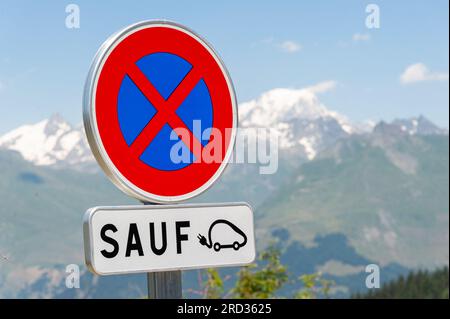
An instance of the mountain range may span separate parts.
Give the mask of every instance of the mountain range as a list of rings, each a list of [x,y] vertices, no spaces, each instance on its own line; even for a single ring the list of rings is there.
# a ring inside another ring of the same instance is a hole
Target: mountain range
[[[328,110],[319,100],[318,95],[331,89],[335,85],[333,81],[326,81],[313,86],[300,89],[291,89],[281,88],[268,91],[257,98],[239,105],[239,127],[244,128],[271,128],[276,130],[280,136],[279,145],[281,149],[287,149],[296,148],[297,156],[311,160],[322,150],[334,144],[337,140],[355,134],[369,133],[375,126],[370,122],[353,124],[344,116],[336,112]],[[56,113],[49,118],[34,124],[29,124],[21,126],[0,136],[0,148],[16,151],[20,153],[24,159],[38,166],[48,166],[81,169],[86,171],[95,162],[86,139],[82,125],[73,126]],[[415,118],[394,120],[391,124],[381,122],[378,128],[384,125],[399,132],[404,132],[411,135],[448,134],[447,130],[441,129],[423,116]]]
[[[1,136],[0,137],[0,148],[16,151],[26,160],[38,166],[68,167],[81,169],[93,162],[94,159],[88,145],[84,132],[83,127],[80,125],[74,127],[65,120],[58,114],[54,114],[49,119],[45,119],[35,124],[21,126]]]
[[[239,106],[239,122],[241,127],[272,127],[280,133],[279,170],[274,175],[261,175],[256,164],[230,164],[221,179],[210,189],[192,202],[248,201],[255,209],[256,229],[258,250],[276,241],[283,243],[283,258],[295,274],[319,270],[339,284],[339,291],[353,292],[357,289],[363,289],[364,267],[367,263],[379,263],[386,280],[416,267],[431,268],[448,263],[449,239],[449,166],[448,131],[438,127],[423,116],[375,124],[356,124],[336,112],[327,109],[317,96],[335,86],[333,82],[325,82],[303,89],[275,89]],[[113,186],[99,169],[89,149],[81,125],[73,126],[57,114],[48,119],[12,130],[0,137],[0,199],[3,204],[0,209],[0,253],[8,259],[0,262],[0,296],[66,297],[70,296],[113,297],[117,286],[124,285],[137,294],[123,293],[119,296],[139,296],[146,287],[128,286],[123,276],[101,280],[83,271],[89,289],[72,296],[64,287],[64,265],[73,263],[83,265],[81,226],[82,213],[89,207],[100,205],[119,205],[136,203]],[[196,285],[196,274],[187,272],[186,285]]]

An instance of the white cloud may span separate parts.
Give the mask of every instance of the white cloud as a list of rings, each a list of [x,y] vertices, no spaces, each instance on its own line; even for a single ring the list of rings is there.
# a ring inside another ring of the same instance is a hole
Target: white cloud
[[[428,81],[448,81],[449,77],[448,72],[438,72],[430,71],[426,65],[422,63],[416,63],[407,67],[401,75],[400,78],[400,82],[403,84],[408,84],[417,82]]]
[[[278,42],[274,37],[268,37],[263,39],[258,42],[252,44],[252,46],[254,46],[260,44],[266,45],[282,50],[282,51],[290,54],[298,52],[302,50],[302,46],[298,42],[291,40],[287,40],[282,42]]]
[[[281,43],[280,44],[280,48],[285,52],[290,53],[294,53],[300,51],[302,48],[302,46],[298,43],[294,41],[290,40],[288,40]]]
[[[370,34],[366,33],[356,33],[354,34],[353,34],[352,38],[354,42],[367,41],[369,41],[371,37]]]
[[[329,91],[335,88],[337,83],[335,82],[337,81],[328,80],[330,81],[324,81],[314,85],[306,88],[306,90],[307,90],[314,94],[324,93]]]

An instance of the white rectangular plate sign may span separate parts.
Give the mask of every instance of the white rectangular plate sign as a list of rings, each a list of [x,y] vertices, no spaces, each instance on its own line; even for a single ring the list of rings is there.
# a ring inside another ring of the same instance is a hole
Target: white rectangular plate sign
[[[251,208],[246,203],[233,203],[229,204],[177,205],[154,205],[103,207],[97,207],[89,209],[84,216],[84,246],[86,263],[91,271],[100,275],[192,269],[210,267],[243,265],[251,263],[255,257],[255,249],[253,215]]]

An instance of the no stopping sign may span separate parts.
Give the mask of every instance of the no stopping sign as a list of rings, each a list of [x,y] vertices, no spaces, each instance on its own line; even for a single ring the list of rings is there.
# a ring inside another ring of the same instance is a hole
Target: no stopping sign
[[[182,201],[197,195],[207,189],[222,173],[233,150],[237,124],[237,110],[236,99],[231,80],[223,64],[210,45],[193,32],[177,24],[164,21],[145,21],[128,27],[110,37],[99,50],[94,60],[86,82],[83,106],[83,119],[87,137],[95,158],[113,183],[126,193],[140,200],[163,203]]]

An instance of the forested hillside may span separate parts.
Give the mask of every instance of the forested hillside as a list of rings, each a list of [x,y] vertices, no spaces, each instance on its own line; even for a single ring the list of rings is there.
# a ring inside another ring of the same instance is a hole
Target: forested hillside
[[[384,285],[379,289],[373,290],[366,294],[362,295],[355,295],[354,298],[381,299],[449,299],[449,271],[448,266],[434,271],[418,271],[412,272],[406,276],[400,276],[399,278]]]

